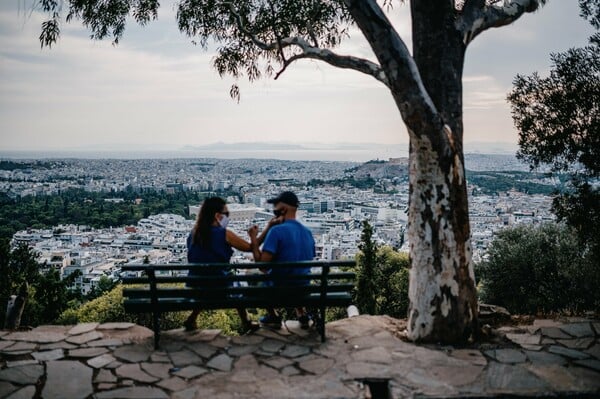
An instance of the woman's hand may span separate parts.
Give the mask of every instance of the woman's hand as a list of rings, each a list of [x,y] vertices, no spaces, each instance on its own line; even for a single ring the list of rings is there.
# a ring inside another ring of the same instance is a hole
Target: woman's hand
[[[252,225],[247,231],[248,234],[250,238],[255,240],[258,234],[258,226],[256,225]]]

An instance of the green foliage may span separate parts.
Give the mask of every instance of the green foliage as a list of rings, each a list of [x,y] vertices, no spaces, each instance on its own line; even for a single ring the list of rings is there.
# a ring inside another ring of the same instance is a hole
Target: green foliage
[[[600,33],[596,32],[586,47],[569,49],[565,52],[551,55],[552,67],[548,77],[540,77],[538,73],[527,76],[517,76],[513,83],[513,89],[508,97],[515,124],[519,131],[519,150],[517,155],[535,168],[541,165],[549,165],[554,172],[569,172],[572,177],[571,184],[554,201],[553,210],[560,219],[577,229],[581,240],[600,257],[600,234],[598,226],[600,219],[600,189],[597,184],[600,177],[600,94]],[[600,0],[580,0],[581,16],[587,19],[596,30],[600,29]]]
[[[373,229],[369,222],[365,219],[363,226],[359,247],[361,254],[357,255],[357,277],[356,296],[355,298],[356,304],[361,312],[373,315],[376,314],[376,300],[375,296],[376,290],[376,269],[378,261],[377,256],[377,251],[378,247],[372,237],[373,233]]]
[[[400,318],[405,318],[408,312],[409,302],[408,296],[409,280],[409,258],[407,253],[399,253],[388,246],[384,246],[378,249],[378,266],[376,276],[376,286],[378,289],[375,296],[376,302],[376,314],[386,314],[393,317]]]
[[[221,329],[224,335],[237,335],[242,329],[242,325],[236,310],[230,309],[224,310],[217,310],[201,312],[197,320],[198,327],[202,329]],[[187,317],[187,312],[179,312],[180,315]],[[184,324],[183,322],[177,326],[179,327]]]
[[[69,309],[62,313],[55,321],[59,324],[72,324],[88,322],[98,322],[102,323],[109,322],[122,322],[126,321],[133,322],[137,322],[135,316],[125,313],[123,306],[122,285],[117,285],[116,287],[95,299],[88,302],[77,308]]]
[[[372,228],[369,223],[365,221],[363,227],[362,241],[359,245],[361,252],[357,254],[357,283],[354,300],[360,312],[373,315],[384,314],[394,317],[401,318],[406,317],[409,305],[408,295],[409,275],[409,259],[407,254],[397,252],[388,246],[379,247],[372,241]],[[333,313],[332,317],[337,316]]]
[[[542,184],[530,180],[547,178],[549,176],[545,174],[520,171],[501,171],[503,172],[487,171],[483,172],[477,171],[472,171],[466,170],[467,183],[475,185],[480,188],[482,194],[495,194],[499,192],[504,192],[514,190],[530,194],[542,194],[549,195],[553,193],[559,188],[554,185]]]
[[[61,164],[61,161],[39,161],[41,160],[23,162],[23,161],[0,160],[0,170],[6,170],[10,171],[14,170],[35,169],[49,169],[56,166],[56,164]]]
[[[363,190],[370,189],[374,188],[377,182],[376,180],[370,177],[362,178],[357,179],[353,177],[346,177],[342,178],[329,180],[317,179],[312,179],[306,183],[308,186],[321,187],[325,186],[346,187],[354,187]]]
[[[125,312],[123,305],[122,285],[119,284],[109,291],[77,308],[66,309],[55,322],[59,324],[74,324],[88,322],[97,322],[101,323],[112,322],[132,322],[152,329],[152,314],[133,314]],[[200,312],[197,322],[198,327],[204,329],[221,329],[226,335],[236,335],[241,329],[241,322],[235,310],[217,310],[213,311]],[[181,328],[189,312],[168,312],[161,315],[160,325],[162,330]]]
[[[330,308],[326,308],[326,310],[325,319],[326,323],[342,319],[347,317],[347,313],[346,308],[338,307],[328,307]]]
[[[548,77],[544,78],[535,73],[530,76],[517,76],[513,83],[514,87],[508,98],[511,104],[512,115],[519,132],[519,149],[518,156],[535,167],[541,164],[548,164],[556,171],[582,169],[589,173],[596,174],[600,173],[600,111],[598,93],[600,89],[600,50],[595,45],[582,48],[571,49],[564,53],[555,54],[551,56],[553,67]]]
[[[115,281],[104,275],[100,277],[97,285],[93,286],[91,290],[86,297],[87,300],[92,300],[102,295],[107,292],[112,290],[119,282]]]
[[[3,278],[0,278],[0,309],[6,309],[6,305],[10,296],[19,292],[19,289],[24,282],[28,283],[31,291],[31,286],[37,283],[39,276],[38,270],[39,266],[36,260],[35,254],[26,246],[20,246],[11,252],[8,240],[4,239],[0,239],[0,274]],[[22,320],[23,325],[27,318],[27,311],[31,306],[29,301],[26,306]],[[3,325],[4,321],[4,317],[0,317],[0,321]]]
[[[539,312],[598,309],[600,305],[600,277],[597,272],[597,260],[590,251],[580,245],[572,229],[563,225],[545,224],[539,227],[523,226],[502,230],[488,249],[489,258],[475,267],[481,286],[480,295],[483,302],[504,306],[511,312],[535,314]]]
[[[117,195],[125,201],[117,203],[103,201],[107,199],[116,197],[114,193],[92,193],[82,190],[72,189],[53,196],[31,197],[12,199],[0,192],[0,238],[10,238],[16,232],[30,227],[39,228],[50,228],[60,224],[71,224],[86,225],[95,228],[104,228],[114,226],[134,225],[142,218],[153,214],[164,213],[172,213],[187,217],[187,208],[190,203],[200,203],[204,198],[204,194],[192,192],[176,192],[172,194],[154,191],[139,193],[131,191],[122,192]],[[138,206],[133,202],[138,198],[143,199]]]
[[[280,44],[283,39],[296,36],[310,38],[313,46],[337,47],[346,36],[350,21],[349,15],[340,2],[331,0],[313,1],[283,0],[272,2],[246,0],[227,2],[181,0],[177,5],[177,21],[179,29],[204,48],[210,42],[217,44],[217,54],[213,61],[214,68],[222,75],[229,74],[237,78],[246,75],[251,82],[263,76],[272,76],[277,68],[285,69],[289,58],[310,58],[299,54],[294,49]],[[61,10],[68,9],[67,22],[74,18],[79,19],[91,32],[91,37],[95,39],[113,38],[116,44],[124,33],[126,22],[131,17],[142,25],[156,18],[159,2],[155,0],[123,0],[114,2],[84,1],[71,0],[63,9],[63,2],[49,1],[40,1],[41,9],[48,13],[49,19],[42,23],[42,31],[39,38],[42,46],[52,46],[60,36]],[[239,88],[235,84],[230,91],[231,96],[239,99]],[[247,32],[251,32],[256,40],[248,40]],[[280,43],[279,49],[271,43]]]
[[[575,181],[573,190],[555,198],[553,202],[553,210],[559,218],[575,229],[578,234],[581,244],[589,247],[591,251],[595,253],[597,258],[600,254],[600,190],[591,186],[588,182]],[[600,272],[597,268],[596,273]]]
[[[600,30],[600,0],[579,0],[579,5],[581,10],[580,15],[588,21],[596,30]],[[590,39],[590,43],[600,46],[600,32],[596,32]]]
[[[0,305],[3,310],[10,296],[17,293],[21,285],[27,281],[29,287],[28,296],[20,324],[32,326],[53,322],[55,318],[71,304],[77,304],[81,299],[79,293],[70,290],[69,288],[77,274],[72,275],[61,281],[58,270],[51,269],[44,273],[39,272],[40,266],[37,261],[35,252],[25,245],[20,246],[11,251],[7,240],[0,239],[0,280]]]
[[[53,323],[59,315],[71,305],[78,304],[82,299],[80,293],[69,288],[80,274],[74,273],[61,280],[59,270],[51,269],[40,275],[30,291],[30,300],[26,305],[22,324],[34,325],[47,324]]]

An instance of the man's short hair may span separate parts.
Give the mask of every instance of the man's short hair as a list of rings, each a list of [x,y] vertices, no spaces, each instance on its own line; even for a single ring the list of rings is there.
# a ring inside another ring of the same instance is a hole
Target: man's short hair
[[[299,206],[299,202],[298,198],[293,192],[289,191],[284,191],[276,197],[268,200],[267,202],[274,205],[281,202],[296,208]]]

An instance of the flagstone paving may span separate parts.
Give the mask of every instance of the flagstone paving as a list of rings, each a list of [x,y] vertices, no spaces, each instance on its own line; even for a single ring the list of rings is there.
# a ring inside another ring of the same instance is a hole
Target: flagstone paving
[[[261,329],[250,335],[235,337],[224,336],[217,330],[185,332],[181,329],[164,332],[161,337],[161,348],[154,351],[152,330],[129,323],[87,323],[74,326],[41,326],[30,331],[0,332],[0,398],[67,399],[125,399],[276,398],[370,398],[370,386],[376,382],[388,383],[391,398],[464,397],[600,397],[600,321],[581,318],[550,320],[535,319],[531,325],[503,327],[494,331],[491,338],[473,347],[456,347],[436,345],[417,345],[404,340],[404,322],[384,316],[364,315],[327,324],[328,341],[323,344],[314,330],[301,330],[296,322],[287,322],[288,328],[277,331]]]

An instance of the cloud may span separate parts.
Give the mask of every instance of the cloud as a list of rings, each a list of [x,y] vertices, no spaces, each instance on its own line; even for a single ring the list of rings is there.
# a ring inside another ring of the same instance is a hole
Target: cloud
[[[302,60],[294,64],[277,81],[265,79],[252,83],[241,80],[242,100],[238,105],[227,94],[234,78],[220,78],[211,65],[215,49],[206,51],[196,46],[176,28],[174,1],[162,2],[158,19],[143,27],[129,23],[119,46],[112,46],[110,41],[91,41],[87,30],[77,21],[63,25],[61,40],[51,49],[40,49],[38,38],[45,15],[28,10],[34,0],[0,1],[0,148],[58,148],[69,146],[163,146],[199,145],[217,141],[231,142],[293,140],[305,142],[364,142],[367,136],[369,141],[393,144],[407,141],[406,130],[388,89],[373,78],[355,71],[338,69],[318,61]],[[517,140],[505,99],[514,74],[547,69],[549,50],[586,40],[583,20],[578,19],[576,2],[552,1],[541,11],[509,27],[491,30],[478,37],[467,52],[463,84],[464,96],[465,140],[483,136],[488,140]],[[410,50],[412,40],[409,5],[396,4],[387,15]],[[351,36],[335,51],[375,60],[372,50],[357,28],[350,29]]]

